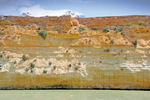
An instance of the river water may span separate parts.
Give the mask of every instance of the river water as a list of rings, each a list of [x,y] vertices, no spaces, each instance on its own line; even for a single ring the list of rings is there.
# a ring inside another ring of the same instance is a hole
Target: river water
[[[0,93],[0,100],[149,100],[150,98],[150,92],[148,91],[138,91],[120,90],[1,90]]]

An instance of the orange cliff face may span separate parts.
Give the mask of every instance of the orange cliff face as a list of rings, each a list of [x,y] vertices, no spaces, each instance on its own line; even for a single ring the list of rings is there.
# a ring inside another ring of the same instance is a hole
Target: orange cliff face
[[[62,86],[62,88],[89,88],[122,89],[150,89],[150,74],[149,76],[150,68],[150,50],[150,16],[131,16],[109,17],[81,18],[72,18],[71,16],[49,17],[37,17],[5,16],[1,16],[0,19],[0,82],[0,88],[13,89],[20,89],[43,88],[50,88]]]
[[[149,43],[150,23],[150,16],[130,16],[110,17],[105,17],[85,18],[71,18],[71,16],[50,17],[31,17],[11,16],[1,16],[0,19],[0,29],[1,37],[0,44],[3,45],[10,45],[9,41],[15,40],[16,42],[17,43],[12,43],[21,46],[22,43],[17,41],[21,41],[24,37],[29,37],[27,44],[23,44],[24,46],[28,46],[32,43],[32,46],[38,46],[39,43],[35,43],[38,41],[30,41],[30,36],[34,36],[36,38],[40,39],[40,38],[37,33],[38,29],[42,29],[46,30],[48,34],[48,38],[55,35],[62,36],[62,37],[66,36],[72,38],[79,38],[72,43],[68,43],[72,46],[78,46],[93,45],[93,47],[102,47],[103,45],[132,45],[132,41],[138,40],[138,45],[137,47],[141,48],[148,47]],[[114,29],[115,27],[119,27],[122,28],[123,34],[116,31],[115,33]],[[104,27],[105,29],[107,27],[110,31],[106,33],[103,32]],[[92,40],[91,43],[87,44],[85,39]],[[79,29],[81,28],[82,30],[82,26],[85,29],[81,32]],[[112,44],[109,42],[114,41],[114,43]],[[82,38],[86,36],[89,36],[85,38]],[[94,37],[89,37],[91,36],[96,36]],[[74,36],[77,35],[79,36]]]

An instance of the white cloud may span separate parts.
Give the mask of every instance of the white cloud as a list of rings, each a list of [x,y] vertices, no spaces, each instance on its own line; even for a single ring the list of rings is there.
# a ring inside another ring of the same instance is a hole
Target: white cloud
[[[59,16],[63,15],[68,11],[70,10],[47,10],[40,7],[40,5],[36,5],[29,8],[25,7],[23,7],[18,10],[22,13],[24,13],[28,12],[32,15],[31,16],[39,17],[44,16],[48,16],[46,15],[51,16]],[[82,15],[82,14],[78,12],[74,12],[76,16],[77,15]]]

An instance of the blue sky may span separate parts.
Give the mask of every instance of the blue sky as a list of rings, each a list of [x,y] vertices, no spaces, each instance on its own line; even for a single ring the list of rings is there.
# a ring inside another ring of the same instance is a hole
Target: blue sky
[[[30,16],[36,16],[36,17],[48,15],[51,16],[59,16],[65,14],[66,11],[70,10],[74,12],[75,12],[76,15],[84,15],[87,17],[107,16],[114,16],[133,15],[150,15],[150,0],[0,0],[0,15],[15,15],[19,16],[24,12],[28,12],[32,15]]]

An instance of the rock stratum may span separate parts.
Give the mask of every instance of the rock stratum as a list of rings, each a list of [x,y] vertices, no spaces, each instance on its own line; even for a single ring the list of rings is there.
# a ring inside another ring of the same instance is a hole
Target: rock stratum
[[[150,89],[150,16],[145,16],[141,15],[137,16],[120,16],[104,17],[82,18],[76,18],[69,16],[51,17],[48,16],[44,17],[32,17],[28,16],[24,17],[20,16],[0,16],[0,89],[39,89],[64,88],[81,89],[79,88],[88,89],[94,89]]]

